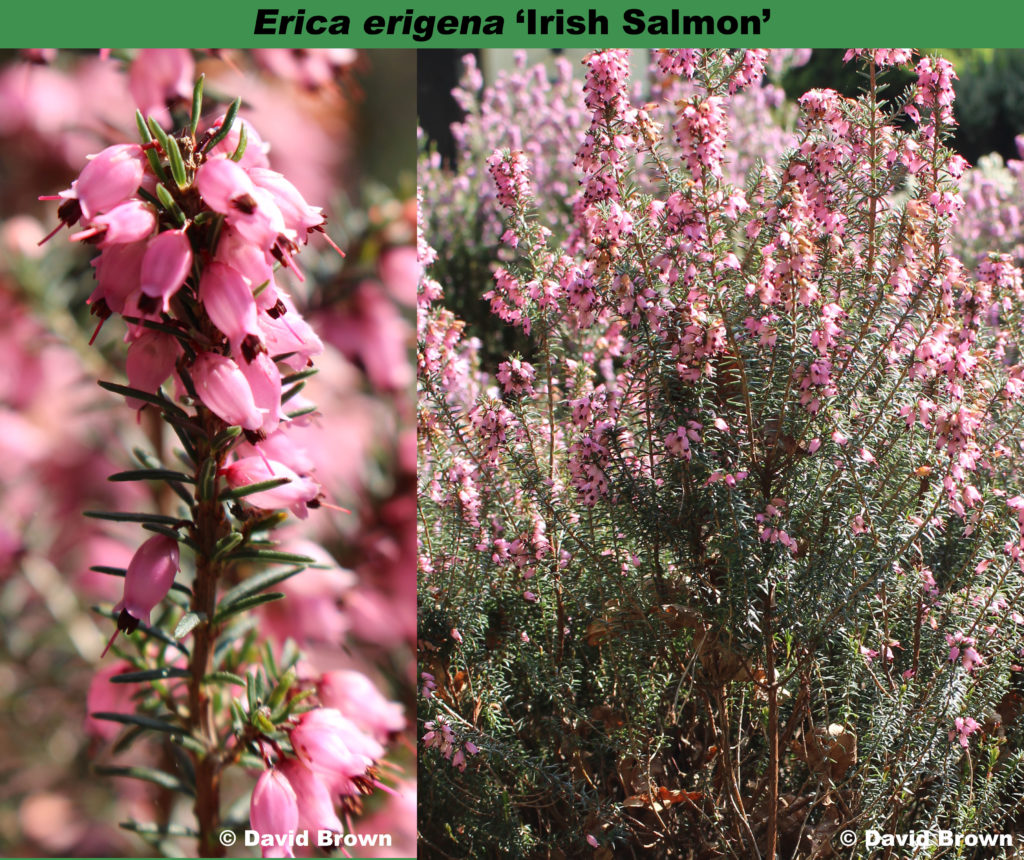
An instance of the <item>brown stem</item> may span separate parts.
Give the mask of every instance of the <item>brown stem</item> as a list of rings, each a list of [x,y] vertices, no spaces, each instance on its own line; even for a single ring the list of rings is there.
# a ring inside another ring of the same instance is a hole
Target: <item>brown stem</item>
[[[217,499],[217,479],[213,483],[211,498],[203,497],[201,476],[206,463],[214,461],[214,474],[222,467],[226,452],[211,449],[205,439],[197,449],[198,458],[196,480],[200,493],[192,535],[196,545],[196,571],[191,609],[205,619],[193,629],[189,687],[189,732],[203,745],[205,752],[195,752],[196,792],[194,810],[198,825],[199,857],[223,857],[224,849],[217,837],[220,824],[219,785],[223,754],[211,699],[204,680],[212,672],[214,648],[218,631],[212,621],[216,608],[217,584],[223,569],[223,562],[214,559],[216,542],[228,529],[223,507]],[[211,438],[223,425],[202,408],[203,422]]]
[[[768,704],[768,726],[769,756],[768,777],[769,799],[767,826],[767,845],[765,856],[773,860],[777,855],[780,752],[779,745],[779,721],[778,688],[774,655],[773,628],[773,613],[775,602],[775,588],[773,584],[769,589],[765,604],[765,617],[764,630],[766,654],[765,662]]]

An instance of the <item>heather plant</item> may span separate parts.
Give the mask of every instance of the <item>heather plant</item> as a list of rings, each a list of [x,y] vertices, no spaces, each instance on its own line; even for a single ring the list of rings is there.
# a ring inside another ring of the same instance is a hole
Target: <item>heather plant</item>
[[[286,177],[270,168],[266,147],[235,101],[213,122],[203,122],[204,77],[199,76],[178,129],[169,133],[155,116],[135,115],[140,142],[112,144],[94,155],[67,189],[59,193],[58,230],[72,228],[71,241],[95,247],[95,289],[87,302],[98,321],[93,339],[113,316],[127,326],[126,382],[100,381],[102,387],[125,398],[158,444],[134,449],[139,467],[111,475],[111,482],[160,486],[153,509],[87,511],[95,519],[138,526],[145,532],[126,565],[100,564],[94,571],[123,579],[123,597],[106,614],[112,629],[108,646],[120,658],[97,676],[88,698],[93,729],[105,722],[122,753],[142,736],[166,739],[156,760],[144,754],[128,764],[98,764],[97,772],[154,784],[165,793],[158,820],[123,823],[164,852],[189,839],[200,856],[222,856],[246,826],[260,833],[263,856],[293,856],[290,841],[299,832],[334,834],[340,847],[368,803],[378,808],[381,789],[392,793],[396,774],[384,755],[405,724],[404,709],[355,668],[318,669],[302,655],[293,635],[297,620],[311,625],[301,639],[335,643],[348,631],[334,601],[354,589],[353,574],[342,569],[316,544],[278,530],[287,522],[334,507],[318,479],[311,452],[300,443],[318,408],[300,395],[325,347],[287,293],[287,278],[305,279],[296,257],[311,235],[327,238],[323,210],[310,204]],[[160,89],[169,128],[182,106]],[[286,620],[269,608],[287,594],[295,615]],[[182,824],[173,798],[177,793],[192,810],[191,822]],[[177,441],[173,459],[163,457],[162,430]]]
[[[487,87],[473,54],[465,55],[463,77],[452,95],[466,116],[451,127],[458,154],[454,166],[443,165],[437,151],[422,153],[418,179],[433,201],[425,217],[438,255],[437,276],[468,286],[449,301],[479,336],[502,337],[500,344],[484,344],[488,354],[526,347],[507,331],[496,333],[486,325],[486,311],[477,298],[487,287],[491,262],[506,251],[501,242],[503,213],[485,166],[485,160],[498,146],[523,152],[530,162],[538,208],[545,212],[545,222],[557,241],[577,242],[574,211],[584,205],[575,168],[577,152],[590,122],[582,94],[582,81],[565,57],[555,58],[552,73],[542,64],[528,65],[525,52],[516,51],[512,69],[501,71]],[[735,133],[731,159],[725,167],[732,181],[740,185],[756,157],[771,158],[791,143],[794,113],[776,82],[787,69],[805,63],[810,51],[775,51],[754,85],[736,93],[727,107]],[[631,99],[640,102],[654,99],[651,121],[671,127],[674,100],[688,96],[692,88],[688,78],[657,76],[656,58],[652,55],[646,81],[637,81],[631,88]],[[645,175],[641,170],[635,177],[643,183]]]
[[[850,849],[838,834],[944,828],[972,834],[1013,831],[1020,811],[1024,508],[1019,482],[1021,278],[1012,258],[987,256],[972,275],[953,250],[966,162],[945,144],[953,130],[953,68],[946,60],[899,50],[849,50],[864,79],[857,99],[824,88],[804,94],[792,144],[772,158],[752,162],[741,185],[733,173],[730,104],[759,80],[770,57],[761,51],[662,50],[655,57],[660,91],[686,86],[667,131],[655,117],[666,107],[634,101],[627,50],[588,55],[581,99],[588,123],[574,159],[579,185],[566,245],[537,167],[524,149],[498,148],[487,160],[504,221],[485,297],[498,321],[528,346],[489,367],[450,295],[466,285],[446,276],[443,233],[431,222],[433,178],[422,184],[418,331],[420,403],[421,844],[434,856],[863,857],[862,838]],[[916,82],[905,91],[885,87],[894,67],[911,68]]]

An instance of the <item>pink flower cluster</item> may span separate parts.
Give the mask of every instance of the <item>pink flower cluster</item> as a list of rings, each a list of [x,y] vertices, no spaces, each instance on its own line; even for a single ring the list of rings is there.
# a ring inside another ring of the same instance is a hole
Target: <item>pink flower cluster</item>
[[[100,252],[93,261],[97,284],[89,301],[101,323],[115,312],[128,321],[128,382],[133,388],[155,395],[170,376],[177,396],[192,395],[227,425],[241,427],[250,446],[223,470],[232,488],[284,477],[283,485],[254,494],[249,503],[266,509],[287,508],[304,518],[308,506],[318,504],[319,485],[305,473],[307,460],[290,442],[286,429],[301,418],[290,417],[284,407],[286,374],[303,372],[324,346],[278,283],[277,265],[303,277],[293,258],[312,231],[323,232],[323,211],[308,204],[290,181],[270,168],[258,134],[243,120],[221,135],[222,116],[198,140],[113,145],[92,158],[62,198],[59,214],[62,224],[84,228],[70,238],[98,246]],[[191,152],[184,183],[167,180],[172,156],[163,149]],[[187,322],[200,311],[213,325],[198,332]],[[132,397],[132,404],[140,408],[146,403]],[[211,148],[203,147],[216,136],[220,138]]]
[[[250,824],[262,837],[273,836],[276,844],[263,846],[262,857],[295,857],[290,838],[298,832],[331,831],[340,835],[347,829],[335,810],[339,800],[345,816],[361,810],[360,798],[383,785],[378,780],[377,763],[384,753],[384,744],[406,726],[401,706],[386,700],[366,677],[358,673],[346,671],[324,675],[319,686],[322,707],[304,712],[287,732],[295,757],[279,754],[272,763],[268,743],[267,768],[259,776],[250,800]]]

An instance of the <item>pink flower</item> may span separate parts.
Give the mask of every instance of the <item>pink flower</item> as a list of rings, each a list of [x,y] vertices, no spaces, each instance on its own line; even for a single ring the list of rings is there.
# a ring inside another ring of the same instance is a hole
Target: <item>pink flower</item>
[[[270,510],[288,508],[299,518],[304,519],[308,516],[307,505],[319,495],[320,489],[316,481],[308,477],[301,477],[286,466],[275,461],[255,456],[239,459],[227,465],[222,471],[232,489],[286,477],[289,482],[280,486],[252,493],[244,497],[246,502],[258,508]]]
[[[257,315],[257,306],[251,289],[241,274],[227,264],[212,261],[205,268],[199,282],[199,298],[213,323],[227,337],[234,353],[243,352],[247,360],[252,360],[261,341]]]
[[[129,90],[137,106],[145,116],[152,115],[165,126],[169,120],[168,103],[188,97],[191,92],[195,76],[195,65],[190,51],[186,49],[142,49],[137,52],[129,70]]]
[[[383,743],[390,735],[402,731],[407,725],[401,703],[389,701],[365,674],[352,670],[339,670],[324,673],[317,687],[321,702],[327,707],[336,709],[359,727]]]
[[[252,793],[250,804],[250,826],[262,836],[272,835],[278,844],[270,846],[264,845],[262,849],[262,857],[294,857],[291,841],[298,827],[299,817],[297,795],[290,782],[280,770],[270,768],[261,774]]]
[[[274,248],[282,235],[293,239],[296,233],[288,228],[272,193],[264,188],[256,186],[245,169],[229,158],[218,158],[207,160],[197,171],[195,183],[207,205],[214,210],[225,215],[228,223],[245,239],[267,250]]]
[[[97,216],[89,221],[86,229],[69,237],[74,241],[87,241],[105,248],[111,245],[138,242],[149,237],[156,225],[156,218],[151,206],[139,200],[130,200],[119,204],[103,214]]]
[[[130,387],[149,393],[155,393],[174,370],[176,361],[182,354],[182,348],[174,336],[158,331],[147,330],[133,341],[127,352],[126,371]],[[145,402],[128,397],[126,401],[131,408],[141,409],[145,406]]]
[[[337,833],[344,833],[344,826],[337,816],[329,790],[307,766],[297,759],[285,759],[279,763],[279,770],[286,778],[294,792],[298,810],[298,822],[297,827],[298,831],[316,832],[322,830],[328,830]]]
[[[163,535],[156,535],[142,544],[134,555],[126,571],[123,599],[112,610],[118,614],[118,630],[133,632],[141,623],[149,625],[152,608],[164,599],[173,584],[179,568],[179,547],[176,541]]]
[[[136,144],[120,144],[108,147],[92,157],[68,192],[63,192],[61,197],[77,199],[82,217],[90,221],[96,216],[109,210],[134,195],[142,181],[146,160],[141,147]]]
[[[239,366],[251,389],[256,406],[265,417],[260,429],[263,433],[268,435],[276,432],[280,424],[287,420],[281,404],[282,384],[281,374],[273,360],[264,352],[260,352],[250,361],[240,361]]]
[[[951,743],[957,737],[962,747],[966,749],[969,745],[969,736],[981,728],[980,724],[972,718],[968,717],[964,718],[958,716],[954,721],[955,729],[949,732],[949,739]]]
[[[380,743],[365,733],[353,722],[334,709],[320,708],[302,714],[297,725],[289,735],[297,756],[337,794],[355,794],[358,790],[358,783],[366,780],[368,771],[385,752]]]
[[[170,230],[159,234],[148,243],[141,263],[140,278],[140,291],[151,300],[157,300],[150,308],[143,307],[144,301],[140,300],[140,306],[145,310],[154,310],[157,302],[164,313],[168,313],[170,299],[184,283],[190,272],[192,264],[192,254],[191,245],[184,230]]]
[[[264,168],[249,168],[248,173],[250,178],[258,186],[270,192],[288,228],[296,232],[300,237],[323,224],[325,220],[322,208],[309,205],[296,187],[281,174]]]
[[[259,431],[265,419],[256,405],[251,387],[237,364],[228,357],[213,353],[202,353],[196,359],[190,370],[198,395],[204,404],[219,417],[230,425],[240,426],[249,431]]]

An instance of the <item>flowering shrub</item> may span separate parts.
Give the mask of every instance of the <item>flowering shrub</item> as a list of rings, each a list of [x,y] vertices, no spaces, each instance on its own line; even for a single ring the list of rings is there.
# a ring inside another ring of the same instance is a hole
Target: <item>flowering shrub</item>
[[[587,121],[574,160],[580,187],[563,237],[548,199],[547,174],[521,149],[498,148],[487,160],[504,223],[485,299],[522,348],[489,364],[453,309],[443,233],[431,220],[433,179],[423,189],[419,293],[421,742],[421,843],[436,852],[524,856],[838,856],[842,829],[1007,831],[1015,825],[1024,760],[1019,716],[1024,530],[1019,474],[1021,280],[1012,258],[987,256],[972,275],[952,250],[966,163],[944,144],[953,127],[953,69],[947,61],[902,50],[850,50],[846,58],[864,69],[864,93],[852,100],[824,88],[803,95],[792,143],[735,175],[730,107],[762,78],[767,51],[658,51],[655,92],[686,92],[667,106],[634,99],[626,50],[589,54],[581,98]],[[885,92],[886,71],[910,64],[917,81],[906,93]]]
[[[12,363],[25,371],[22,381],[5,379],[3,421],[29,456],[15,474],[20,491],[4,498],[5,523],[31,527],[3,532],[0,584],[6,596],[25,593],[26,619],[5,619],[5,648],[34,638],[35,602],[60,609],[47,643],[70,643],[87,659],[99,657],[94,624],[78,613],[55,564],[74,586],[104,599],[117,582],[118,597],[99,606],[111,650],[89,688],[86,730],[94,739],[96,772],[123,778],[96,783],[122,795],[132,819],[122,824],[162,853],[222,855],[233,836],[249,826],[284,844],[264,845],[265,856],[292,855],[287,838],[298,829],[388,836],[368,853],[410,854],[414,790],[395,742],[406,729],[405,709],[379,681],[381,669],[403,675],[412,639],[411,435],[399,436],[410,413],[409,333],[400,310],[412,302],[411,208],[381,194],[371,217],[333,219],[332,232],[357,253],[344,269],[326,236],[325,217],[271,162],[253,123],[238,116],[239,102],[203,113],[203,77],[195,84],[192,51],[141,51],[131,55],[131,94],[154,115],[136,115],[140,141],[99,147],[58,201],[59,229],[71,228],[71,245],[92,248],[94,333],[92,351],[61,307],[80,273],[54,277],[73,255],[51,240],[43,257],[6,221],[0,288],[11,303],[7,332]],[[119,819],[89,821],[88,840],[59,848],[37,826],[45,814],[81,841],[79,799],[54,805],[66,785],[21,801],[18,820],[27,838],[53,852],[129,850],[109,834]],[[326,88],[336,52],[311,52],[294,70],[301,88]],[[30,511],[32,491],[53,492],[45,527]],[[122,422],[87,392],[124,395]],[[32,657],[38,690],[46,692],[47,652]],[[129,438],[138,463],[126,469],[117,448]],[[48,264],[50,285],[38,296],[32,286]],[[310,161],[315,164],[316,130],[306,117]],[[317,194],[331,193],[330,174],[320,169]],[[278,51],[257,56],[285,74]],[[105,392],[82,383],[82,374],[103,377]],[[114,467],[87,449],[97,437]],[[63,452],[51,450],[50,437],[75,441]],[[43,432],[47,415],[68,425]],[[33,783],[10,786],[16,801]],[[80,729],[63,727],[64,748]],[[36,735],[13,730],[31,747]],[[312,235],[326,250],[305,246]],[[32,337],[46,346],[34,356]],[[330,382],[319,382],[314,360]],[[319,109],[332,101],[320,91]]]

